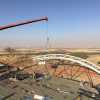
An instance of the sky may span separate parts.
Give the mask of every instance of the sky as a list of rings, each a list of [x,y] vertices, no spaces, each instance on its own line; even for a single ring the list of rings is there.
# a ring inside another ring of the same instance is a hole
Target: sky
[[[10,47],[23,48],[45,48],[46,44],[46,38],[49,37],[49,45],[53,48],[100,48],[100,27],[99,29],[100,23],[100,0],[0,0],[0,26],[8,24],[15,22],[19,22],[25,20],[36,19],[40,18],[44,16],[48,16],[48,22],[42,22],[34,23],[27,25],[17,27],[1,31],[0,32],[0,48]]]

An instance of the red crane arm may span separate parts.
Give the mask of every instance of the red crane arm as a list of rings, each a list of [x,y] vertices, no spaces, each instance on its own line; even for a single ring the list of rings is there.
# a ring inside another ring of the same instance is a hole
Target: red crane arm
[[[32,23],[36,22],[43,21],[43,20],[48,21],[48,17],[44,17],[42,18],[41,18],[34,20],[25,21],[17,23],[13,23],[8,25],[2,26],[0,26],[0,31],[3,30],[14,27],[23,25]]]

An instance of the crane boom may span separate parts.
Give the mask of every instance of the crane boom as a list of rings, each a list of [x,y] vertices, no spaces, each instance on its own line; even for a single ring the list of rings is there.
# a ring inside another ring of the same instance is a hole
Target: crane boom
[[[13,23],[8,25],[2,26],[0,26],[0,31],[3,30],[14,27],[23,25],[32,23],[42,21],[46,20],[44,21],[48,21],[48,17],[44,17],[42,18],[37,19],[33,20],[30,20],[17,23]]]

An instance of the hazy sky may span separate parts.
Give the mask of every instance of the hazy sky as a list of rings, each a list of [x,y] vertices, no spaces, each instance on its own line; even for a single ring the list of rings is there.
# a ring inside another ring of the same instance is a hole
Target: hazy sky
[[[18,27],[2,31],[0,31],[0,47],[4,47],[8,46],[15,47],[36,47],[34,48],[40,47],[44,47],[46,43],[47,32],[49,35],[50,39],[50,43],[52,47],[59,47],[68,48],[72,47],[76,48],[81,47],[79,48],[90,47],[96,47],[100,48],[100,0],[0,0],[0,25],[3,25],[22,20],[32,19],[36,19],[41,17],[44,16],[48,16],[49,20],[48,23],[43,22],[35,23]],[[48,28],[48,33],[47,30],[47,26]]]

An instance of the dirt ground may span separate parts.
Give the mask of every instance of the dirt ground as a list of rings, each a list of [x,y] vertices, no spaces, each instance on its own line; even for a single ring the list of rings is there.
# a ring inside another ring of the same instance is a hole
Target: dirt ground
[[[86,59],[90,61],[91,61],[91,62],[96,64],[100,66],[100,64],[97,63],[100,61],[100,54],[94,54],[96,55],[91,55]]]

